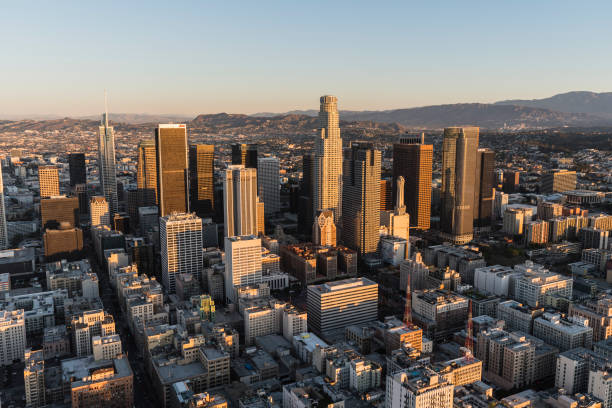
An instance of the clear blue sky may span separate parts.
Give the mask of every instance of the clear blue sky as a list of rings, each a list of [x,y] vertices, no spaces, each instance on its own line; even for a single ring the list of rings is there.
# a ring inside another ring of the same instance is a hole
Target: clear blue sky
[[[56,114],[77,115],[98,114],[103,108],[103,89],[108,88],[110,112],[195,114],[199,113],[281,111],[318,108],[318,96],[327,93],[338,95],[341,109],[383,109],[463,102],[487,102],[510,98],[538,98],[572,90],[612,91],[612,3],[608,1],[548,1],[544,0],[432,1],[252,1],[25,1],[0,4],[0,114]]]

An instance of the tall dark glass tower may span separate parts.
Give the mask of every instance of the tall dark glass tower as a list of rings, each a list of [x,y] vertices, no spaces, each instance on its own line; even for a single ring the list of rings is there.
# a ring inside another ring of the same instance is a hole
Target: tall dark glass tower
[[[159,206],[159,216],[163,217],[174,212],[184,213],[189,212],[188,187],[188,152],[186,124],[159,124],[155,131],[155,137],[157,161],[157,175]]]
[[[257,144],[232,144],[232,165],[243,165],[247,168],[257,168],[257,161],[258,155]]]
[[[70,186],[74,187],[78,184],[86,184],[86,180],[87,176],[86,171],[85,157],[84,153],[71,153],[68,157],[69,166]]]
[[[477,184],[476,171],[478,159],[479,127],[453,127],[444,129],[442,167],[441,204],[441,222],[442,238],[449,240],[456,244],[463,244],[473,240],[474,211],[475,207],[474,199],[479,188]]]
[[[189,169],[190,191],[190,207],[199,217],[210,216],[214,213],[214,153],[215,149],[214,145],[197,144],[189,146]]]

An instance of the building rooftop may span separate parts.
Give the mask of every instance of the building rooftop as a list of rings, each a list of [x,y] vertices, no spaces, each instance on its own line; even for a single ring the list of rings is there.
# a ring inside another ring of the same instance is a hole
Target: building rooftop
[[[321,294],[328,293],[332,293],[338,291],[348,290],[360,287],[373,286],[378,286],[378,284],[366,278],[350,278],[348,279],[342,280],[316,285],[310,285],[308,288],[309,291],[317,292]]]

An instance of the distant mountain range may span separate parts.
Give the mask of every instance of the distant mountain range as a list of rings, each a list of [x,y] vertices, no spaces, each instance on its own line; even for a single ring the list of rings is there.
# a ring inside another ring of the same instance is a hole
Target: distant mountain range
[[[612,127],[612,93],[570,92],[539,100],[509,100],[489,104],[469,103],[427,106],[415,108],[374,111],[341,111],[340,116],[343,127],[347,128],[388,132],[409,129],[439,129],[449,126],[463,126],[472,125],[491,130],[506,129],[530,129],[553,128],[565,126],[580,127]],[[317,110],[301,110],[282,113],[260,113],[251,115],[237,114],[202,114],[193,119],[186,115],[110,114],[112,121],[118,128],[141,129],[152,128],[154,123],[181,122],[187,123],[191,128],[207,133],[240,134],[308,134],[318,127]],[[97,115],[75,119],[65,118],[40,121],[32,120],[8,121],[0,121],[0,131],[14,130],[58,130],[77,127],[90,128],[94,129],[100,119]]]
[[[539,108],[568,113],[586,113],[605,118],[612,119],[612,92],[599,93],[583,91],[576,91],[555,95],[549,98],[529,100],[509,100],[496,102],[495,105],[512,105]]]

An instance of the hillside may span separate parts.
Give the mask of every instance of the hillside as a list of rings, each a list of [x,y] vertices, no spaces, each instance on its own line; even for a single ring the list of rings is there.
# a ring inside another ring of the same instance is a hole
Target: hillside
[[[612,119],[612,92],[600,93],[581,91],[575,91],[552,96],[548,98],[528,100],[508,100],[496,102],[496,105],[512,105],[547,109],[561,112],[572,113],[584,113],[591,114],[609,119]]]

